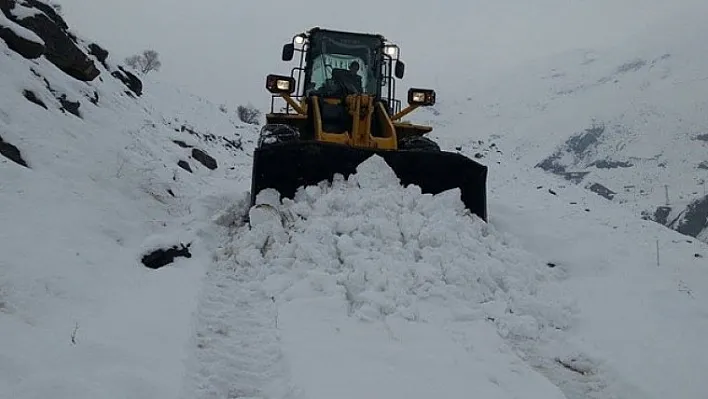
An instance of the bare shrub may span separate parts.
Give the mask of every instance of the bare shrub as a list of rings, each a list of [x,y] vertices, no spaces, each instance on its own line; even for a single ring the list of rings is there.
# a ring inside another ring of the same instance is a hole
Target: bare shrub
[[[259,119],[261,114],[259,110],[254,107],[250,105],[246,106],[239,105],[237,108],[237,112],[239,119],[243,122],[248,124],[259,125]]]
[[[152,71],[158,71],[161,66],[161,62],[159,59],[159,54],[157,51],[148,49],[143,51],[142,54],[137,54],[126,58],[125,63],[132,68],[142,73],[142,74],[146,74]]]

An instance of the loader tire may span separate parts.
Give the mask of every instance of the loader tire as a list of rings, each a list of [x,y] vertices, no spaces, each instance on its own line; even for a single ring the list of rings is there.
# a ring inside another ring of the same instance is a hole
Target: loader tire
[[[437,152],[441,151],[441,150],[438,144],[432,140],[426,137],[422,136],[410,136],[404,138],[400,140],[399,148],[403,150],[416,151],[430,151]]]
[[[288,125],[282,124],[267,124],[262,127],[258,142],[258,147],[262,147],[275,144],[297,140],[299,139],[299,132],[295,129]]]

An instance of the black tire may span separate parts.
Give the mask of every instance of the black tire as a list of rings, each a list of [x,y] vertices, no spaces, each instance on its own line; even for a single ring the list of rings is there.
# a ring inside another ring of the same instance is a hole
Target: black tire
[[[410,136],[404,138],[400,140],[399,145],[400,150],[419,151],[426,151],[437,152],[442,151],[440,147],[437,143],[430,139],[426,137],[422,136]]]
[[[297,130],[288,125],[282,124],[266,124],[261,129],[261,130],[258,142],[258,147],[266,146],[280,143],[298,140],[300,135]]]

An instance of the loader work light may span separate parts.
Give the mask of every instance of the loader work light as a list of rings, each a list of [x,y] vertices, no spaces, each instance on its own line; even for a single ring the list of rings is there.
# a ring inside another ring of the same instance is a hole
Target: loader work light
[[[295,79],[290,76],[276,75],[272,74],[267,76],[266,85],[267,90],[274,94],[290,94],[294,92],[295,88]]]
[[[427,106],[431,106],[435,104],[436,98],[436,94],[434,90],[428,89],[421,89],[411,88],[408,92],[408,101],[409,105]]]
[[[393,58],[396,58],[399,50],[398,45],[388,44],[384,46],[384,53]]]

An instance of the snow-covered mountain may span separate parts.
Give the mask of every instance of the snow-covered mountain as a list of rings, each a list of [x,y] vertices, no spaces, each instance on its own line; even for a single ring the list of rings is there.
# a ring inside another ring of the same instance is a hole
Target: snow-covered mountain
[[[36,0],[0,1],[0,150],[0,397],[17,398],[359,398],[363,397],[412,398],[481,396],[487,398],[702,398],[708,386],[703,376],[708,360],[704,337],[708,327],[708,246],[636,215],[614,203],[544,172],[520,155],[532,138],[506,134],[491,148],[486,136],[475,137],[466,118],[467,103],[442,105],[435,132],[443,145],[472,157],[479,151],[490,168],[489,224],[465,213],[456,190],[436,196],[423,195],[414,187],[402,187],[380,158],[371,158],[350,178],[303,189],[293,201],[279,202],[266,192],[258,200],[267,206],[248,208],[251,156],[258,128],[239,121],[233,112],[150,77],[134,75],[101,46],[71,30],[51,6]],[[542,159],[556,148],[548,134],[533,151]],[[250,212],[250,225],[241,219]]]
[[[607,47],[567,51],[554,57],[541,59],[491,81],[477,82],[472,78],[468,84],[459,86],[466,92],[449,93],[436,108],[439,115],[433,118],[445,134],[493,141],[507,149],[506,153],[528,166],[536,166],[625,206],[639,217],[650,218],[688,235],[708,241],[708,96],[708,45],[704,39],[708,31],[703,20],[707,7],[688,7],[681,13],[647,26],[645,31]],[[452,131],[447,126],[466,126],[462,131]]]

